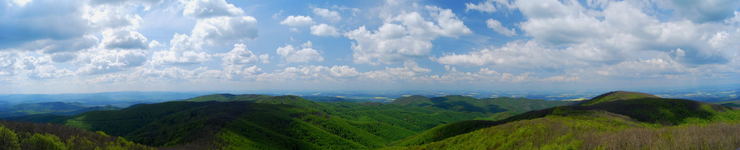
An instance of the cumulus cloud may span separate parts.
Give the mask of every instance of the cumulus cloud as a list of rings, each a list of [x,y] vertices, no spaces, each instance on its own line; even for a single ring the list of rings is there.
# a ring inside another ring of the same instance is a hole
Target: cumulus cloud
[[[492,29],[500,34],[507,36],[512,36],[516,35],[516,31],[514,29],[510,29],[506,27],[505,27],[498,21],[494,19],[488,19],[486,22],[488,28]]]
[[[686,55],[676,55],[682,63],[693,64],[707,64],[726,63],[729,59],[725,57],[730,52],[725,49],[716,49],[709,47],[712,35],[719,32],[725,32],[733,27],[707,23],[699,23],[686,20],[674,20],[662,21],[654,16],[647,15],[640,6],[629,2],[609,2],[603,10],[590,9],[576,2],[564,3],[557,1],[545,0],[541,1],[517,1],[517,8],[529,19],[521,24],[520,28],[527,34],[539,42],[548,45],[569,47],[587,44],[602,49],[632,53],[636,54],[642,51],[650,51],[671,52],[681,49]]]
[[[122,28],[135,29],[139,27],[143,19],[138,15],[134,13],[130,13],[127,7],[115,5],[100,5],[98,6],[94,6],[84,7],[82,17],[89,21],[90,25],[95,28],[101,29],[112,28]]]
[[[306,26],[314,24],[314,23],[313,19],[309,16],[289,16],[279,23],[281,24],[294,27],[302,26]]]
[[[343,65],[341,66],[333,66],[330,68],[329,69],[330,74],[337,77],[351,77],[356,76],[360,74],[355,68],[349,66]]]
[[[431,41],[439,37],[457,37],[463,35],[472,33],[455,15],[451,10],[434,7],[428,7],[429,15],[434,21],[427,21],[419,12],[412,12],[404,13],[388,19],[375,31],[368,31],[364,25],[352,31],[347,32],[345,36],[355,41],[352,46],[354,62],[358,63],[375,64],[387,64],[404,60],[409,57],[415,57],[427,55],[433,46]]]
[[[13,47],[27,43],[42,40],[52,41],[73,39],[80,38],[92,31],[93,29],[85,18],[83,18],[83,1],[69,1],[61,3],[53,0],[37,0],[26,6],[10,9],[6,9],[0,16],[0,31],[0,49]]]
[[[313,12],[314,14],[322,17],[323,18],[333,22],[336,22],[341,20],[341,16],[337,11],[333,11],[328,9],[322,8],[313,8]]]
[[[257,55],[252,52],[253,51],[248,50],[245,44],[239,43],[240,44],[235,44],[233,49],[230,51],[224,54],[222,60],[224,65],[237,65],[250,64],[259,62],[264,63],[269,63],[269,55],[267,54]]]
[[[547,48],[533,41],[521,42],[510,42],[503,46],[496,48],[488,48],[478,51],[474,51],[467,54],[450,54],[434,59],[439,63],[447,65],[466,65],[481,66],[488,65],[508,68],[512,68],[528,70],[549,69],[562,69],[586,66],[593,64],[606,64],[612,62],[616,58],[610,58],[619,54],[604,50],[586,46],[575,47],[562,50]]]
[[[29,42],[18,47],[18,49],[26,50],[41,51],[52,54],[54,53],[67,52],[73,52],[82,50],[90,48],[96,46],[99,42],[98,38],[93,35],[86,35],[81,37],[61,40],[56,40],[46,39]]]
[[[379,80],[396,80],[403,79],[414,80],[421,76],[419,75],[425,73],[432,71],[430,69],[421,67],[414,61],[407,61],[403,63],[403,67],[388,67],[383,70],[370,71],[365,73],[363,77],[368,79]]]
[[[492,13],[497,11],[497,9],[505,8],[509,8],[516,7],[508,0],[486,0],[477,4],[473,3],[465,3],[466,9],[464,10],[468,11],[472,10],[489,13]]]
[[[304,43],[302,47],[299,49],[291,45],[287,45],[280,47],[276,49],[276,53],[284,58],[285,62],[292,63],[305,63],[315,61],[320,62],[324,60],[324,59],[318,51],[318,50],[312,48],[312,44],[309,40],[308,42]]]
[[[657,2],[662,7],[670,9],[680,14],[684,17],[692,20],[698,22],[703,22],[722,21],[726,19],[734,16],[734,12],[740,9],[740,1],[732,0],[716,0],[694,1],[672,0],[665,0]]]
[[[93,50],[82,53],[79,59],[80,63],[85,64],[76,71],[81,74],[103,74],[122,71],[130,68],[140,66],[144,64],[147,60],[147,56],[145,52],[140,50],[110,50],[96,49],[98,50]]]
[[[244,12],[243,10],[229,3],[224,0],[184,0],[185,6],[183,11],[183,15],[188,16],[199,18],[224,17],[222,16],[238,16],[243,14]]]
[[[218,17],[203,19],[198,21],[192,31],[191,42],[201,42],[208,45],[213,45],[221,43],[239,42],[243,42],[245,40],[256,38],[258,35],[257,26],[256,28],[257,20],[250,16],[242,16],[240,17]]]
[[[330,25],[324,24],[318,24],[320,25],[315,25],[311,26],[311,33],[312,35],[321,36],[339,36],[340,34],[338,30],[334,27]]]
[[[149,44],[147,43],[148,39],[140,33],[135,31],[123,30],[107,30],[102,33],[103,37],[102,44],[105,48],[112,49],[147,49]]]

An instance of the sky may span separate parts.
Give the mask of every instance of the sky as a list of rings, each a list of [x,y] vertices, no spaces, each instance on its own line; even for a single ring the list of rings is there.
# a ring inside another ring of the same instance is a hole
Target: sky
[[[600,0],[382,0],[360,1],[334,0],[81,0],[0,0],[0,93],[79,93],[121,91],[240,91],[267,90],[330,91],[455,90],[585,90],[729,86],[737,88],[740,83],[740,0],[626,0],[622,1]]]

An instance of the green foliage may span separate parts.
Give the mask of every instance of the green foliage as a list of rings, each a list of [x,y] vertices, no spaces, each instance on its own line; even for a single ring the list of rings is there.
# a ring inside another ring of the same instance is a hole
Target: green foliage
[[[403,140],[401,145],[410,145],[410,147],[392,147],[388,149],[732,149],[740,146],[740,111],[721,106],[687,100],[657,98],[643,93],[612,92],[592,99],[591,103],[582,103],[578,105],[558,107],[524,113],[486,125],[477,126],[473,123],[460,122],[433,129],[409,139]],[[458,131],[442,140],[431,140],[436,130],[445,130]],[[455,126],[464,126],[468,124],[479,130],[472,130]]]
[[[408,137],[436,126],[458,121],[489,117],[493,114],[504,110],[498,108],[497,104],[516,109],[515,102],[521,100],[523,104],[546,103],[542,105],[521,105],[524,110],[568,103],[562,103],[521,99],[492,99],[484,101],[468,97],[450,96],[443,99],[435,99],[435,106],[425,106],[371,103],[355,103],[345,102],[317,103],[295,96],[236,95],[226,94],[217,94],[198,97],[181,101],[135,105],[125,109],[113,111],[98,111],[81,114],[66,121],[66,125],[94,131],[102,131],[114,136],[121,136],[136,142],[154,146],[188,149],[212,149],[216,148],[229,149],[249,148],[258,149],[368,149],[384,147],[395,141]],[[486,108],[482,111],[475,111],[479,107]]]
[[[611,92],[600,95],[589,100],[579,104],[579,105],[586,106],[602,103],[607,102],[638,99],[649,98],[659,98],[659,97],[652,95],[644,93],[635,92],[617,91],[613,91],[615,92]]]
[[[91,132],[75,128],[51,124],[42,124],[11,122],[0,122],[0,137],[4,143],[0,148],[1,149],[28,149],[51,150],[56,149],[85,150],[114,149],[137,150],[149,150],[154,149],[149,147],[134,143],[118,137],[105,136]]]
[[[18,137],[18,135],[13,131],[2,126],[0,126],[0,149],[7,150],[19,150],[20,148],[20,143]]]
[[[554,101],[536,100],[521,98],[511,98],[507,97],[495,98],[478,99],[471,97],[455,95],[449,96],[429,98],[421,96],[412,96],[400,98],[391,103],[395,105],[412,106],[434,107],[449,110],[468,112],[493,113],[497,113],[507,111],[515,114],[535,110],[559,106],[572,104],[572,102],[560,101]]]
[[[22,141],[22,146],[23,149],[32,150],[64,150],[68,149],[66,146],[57,136],[49,134],[44,134],[34,133],[34,134],[27,138],[23,140]]]
[[[100,110],[114,110],[119,108],[108,106],[99,106],[93,107],[85,106],[80,103],[54,102],[44,102],[42,103],[26,103],[20,104],[10,107],[10,109],[0,111],[0,117],[5,118],[9,118],[5,120],[20,120],[19,116],[38,115],[34,120],[22,120],[25,121],[36,121],[39,119],[48,119],[50,120],[55,118],[47,118],[54,116],[67,116],[74,115],[89,111]],[[29,118],[27,117],[21,117],[24,118]]]
[[[458,135],[474,131],[475,130],[492,126],[499,123],[493,121],[479,120],[467,120],[469,121],[464,121],[447,124],[436,127],[428,130],[421,133],[405,139],[398,141],[395,145],[405,146],[410,145],[418,145],[437,141],[441,140]]]

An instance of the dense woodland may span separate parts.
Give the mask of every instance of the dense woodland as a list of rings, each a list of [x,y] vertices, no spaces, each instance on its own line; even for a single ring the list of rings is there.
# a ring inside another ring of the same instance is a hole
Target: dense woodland
[[[340,100],[329,102],[316,102],[293,96],[240,95],[222,94],[202,96],[190,99],[151,104],[141,104],[118,110],[92,111],[69,117],[64,116],[35,118],[36,122],[49,122],[54,124],[39,124],[2,122],[3,145],[9,149],[42,147],[46,149],[150,149],[154,147],[161,149],[732,149],[740,147],[740,110],[725,106],[680,99],[666,99],[644,93],[624,92],[611,92],[583,102],[549,101],[518,98],[493,98],[479,99],[463,96],[428,97],[412,96],[399,98],[390,103],[344,102]]]

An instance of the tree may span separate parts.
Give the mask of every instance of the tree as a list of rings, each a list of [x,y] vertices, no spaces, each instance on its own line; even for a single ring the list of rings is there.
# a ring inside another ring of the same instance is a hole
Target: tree
[[[21,144],[24,150],[67,150],[66,146],[57,136],[49,134],[42,134],[36,133],[34,134],[28,138],[23,140],[22,144]]]
[[[19,140],[17,134],[13,131],[2,126],[0,126],[0,149],[7,150],[20,150],[20,145]]]

